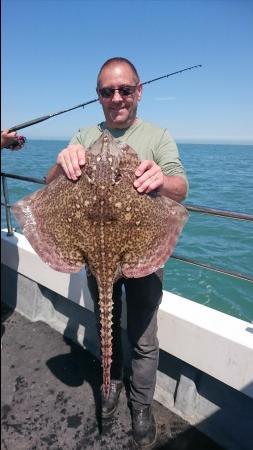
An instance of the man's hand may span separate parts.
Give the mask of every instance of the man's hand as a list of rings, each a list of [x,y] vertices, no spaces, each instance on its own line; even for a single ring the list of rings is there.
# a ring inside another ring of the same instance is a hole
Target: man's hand
[[[154,161],[150,160],[144,160],[137,168],[135,174],[138,178],[134,181],[134,185],[138,192],[143,193],[149,193],[154,190],[162,188],[164,183],[164,175],[161,169]]]
[[[73,144],[64,149],[58,154],[57,161],[57,165],[61,167],[66,175],[69,179],[76,180],[80,177],[81,173],[80,167],[85,166],[85,150],[83,146],[79,144]]]
[[[159,190],[160,194],[164,196],[168,197],[178,202],[184,200],[187,194],[187,184],[183,176],[179,175],[175,175],[169,176],[164,174],[159,166],[153,161],[146,160],[141,163],[137,168],[135,174],[137,178],[134,182],[134,186],[139,193],[149,193],[155,190]]]
[[[22,148],[24,144],[26,139],[22,136],[18,136],[16,131],[11,132],[7,129],[1,132],[1,149],[3,148],[7,148],[10,150],[18,150]]]

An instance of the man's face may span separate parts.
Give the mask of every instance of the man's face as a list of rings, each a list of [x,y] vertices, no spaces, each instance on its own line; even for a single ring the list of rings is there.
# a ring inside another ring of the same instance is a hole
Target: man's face
[[[118,63],[116,64],[110,64],[103,69],[100,76],[97,92],[99,96],[99,100],[103,108],[106,124],[110,128],[126,128],[134,123],[136,116],[138,102],[141,98],[142,90],[142,86],[138,83],[135,75],[130,66],[125,63]],[[122,95],[118,90],[113,93],[109,98],[105,98],[99,93],[98,89],[109,88],[117,89],[121,86],[136,86],[135,92],[129,95]]]

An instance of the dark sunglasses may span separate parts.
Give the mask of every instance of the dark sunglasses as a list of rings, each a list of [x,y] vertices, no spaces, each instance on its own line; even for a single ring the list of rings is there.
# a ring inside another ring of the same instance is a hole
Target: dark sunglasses
[[[115,92],[118,91],[121,96],[128,96],[134,94],[137,86],[133,86],[123,85],[125,86],[121,86],[118,88],[113,88],[107,87],[99,89],[98,91],[102,98],[111,98],[113,97]]]

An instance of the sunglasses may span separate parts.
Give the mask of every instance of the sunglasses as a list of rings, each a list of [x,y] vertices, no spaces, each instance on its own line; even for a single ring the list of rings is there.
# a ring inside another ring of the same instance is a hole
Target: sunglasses
[[[113,88],[107,87],[99,89],[98,91],[102,98],[111,98],[113,97],[115,92],[118,91],[120,95],[124,97],[134,94],[137,86],[132,86],[124,85],[117,88]]]

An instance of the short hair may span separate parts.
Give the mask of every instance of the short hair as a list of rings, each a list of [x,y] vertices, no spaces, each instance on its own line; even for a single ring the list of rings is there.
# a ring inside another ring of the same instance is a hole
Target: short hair
[[[133,63],[126,58],[122,57],[114,57],[105,61],[105,62],[100,69],[100,70],[97,77],[97,87],[99,84],[99,80],[102,72],[105,67],[111,64],[124,63],[128,65],[132,70],[132,71],[136,78],[136,81],[139,82],[140,80],[138,73]]]

